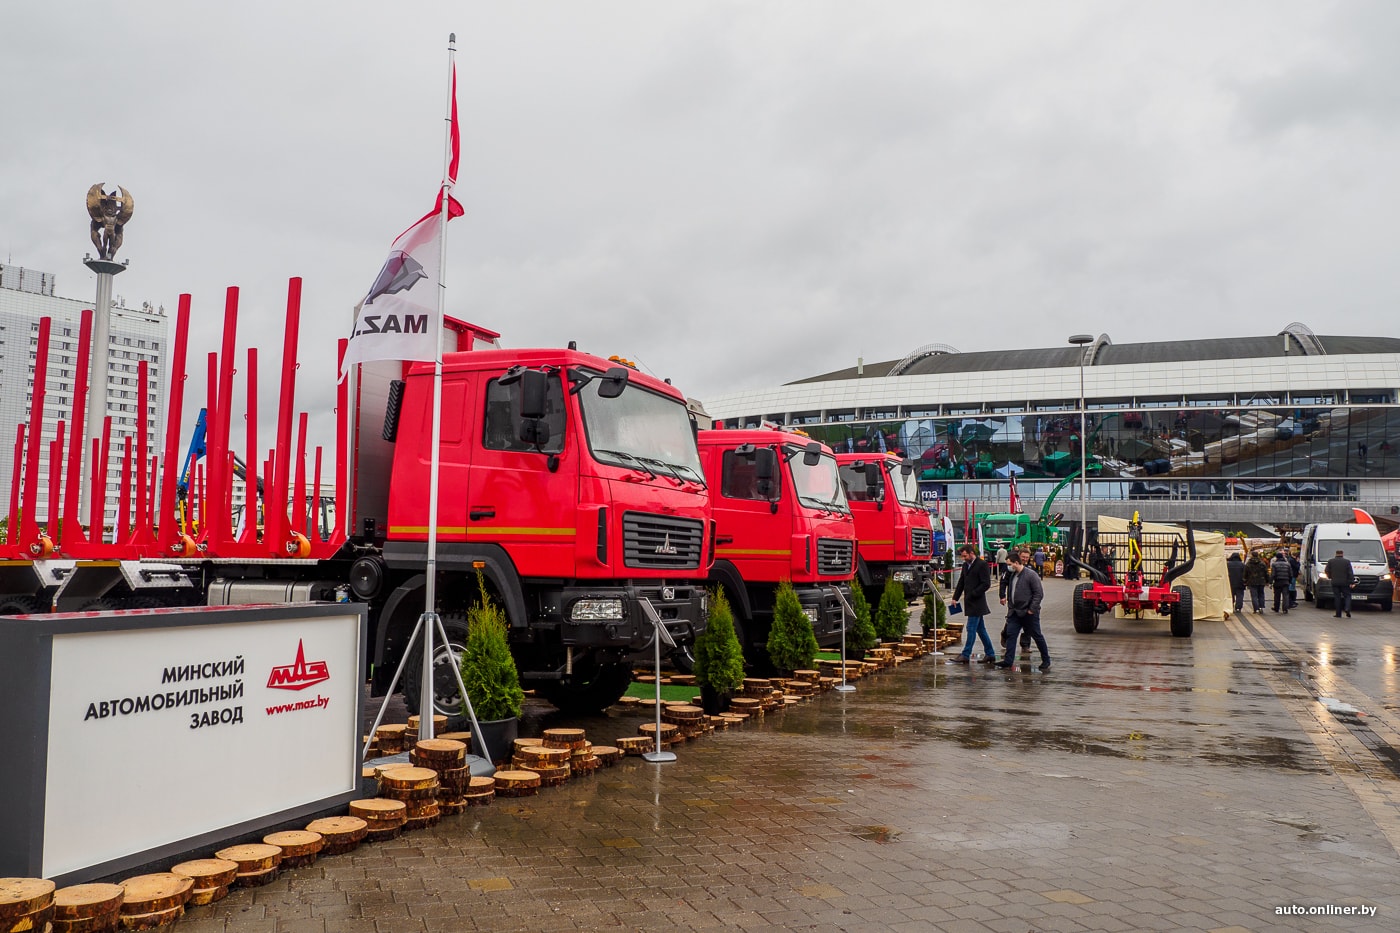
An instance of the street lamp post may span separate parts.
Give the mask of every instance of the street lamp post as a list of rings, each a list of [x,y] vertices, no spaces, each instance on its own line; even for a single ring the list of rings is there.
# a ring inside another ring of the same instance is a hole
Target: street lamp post
[[[1087,546],[1087,430],[1084,364],[1085,351],[1084,347],[1094,341],[1093,335],[1077,334],[1068,338],[1069,343],[1079,348],[1080,396],[1079,400],[1080,418],[1080,445],[1081,449],[1080,464],[1081,547]]]

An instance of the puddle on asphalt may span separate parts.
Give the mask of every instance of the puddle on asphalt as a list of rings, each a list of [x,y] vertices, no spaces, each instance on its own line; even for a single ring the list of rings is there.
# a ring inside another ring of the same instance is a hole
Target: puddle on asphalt
[[[894,841],[898,838],[899,832],[889,827],[876,825],[857,828],[852,834],[859,838],[882,844]]]

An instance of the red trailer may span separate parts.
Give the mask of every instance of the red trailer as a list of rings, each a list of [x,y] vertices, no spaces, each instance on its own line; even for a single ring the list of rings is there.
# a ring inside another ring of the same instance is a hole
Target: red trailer
[[[1140,619],[1148,612],[1167,617],[1173,637],[1190,637],[1193,630],[1193,602],[1191,589],[1184,585],[1173,585],[1173,581],[1190,572],[1196,560],[1196,547],[1190,521],[1186,522],[1184,536],[1173,533],[1144,533],[1138,512],[1133,517],[1125,533],[1093,533],[1086,562],[1072,549],[1068,555],[1069,564],[1089,572],[1092,582],[1078,584],[1074,590],[1072,614],[1075,631],[1086,635],[1097,630],[1100,616],[1118,606]],[[1154,565],[1161,568],[1155,583],[1150,582]],[[1183,548],[1188,556],[1184,562],[1177,562]]]

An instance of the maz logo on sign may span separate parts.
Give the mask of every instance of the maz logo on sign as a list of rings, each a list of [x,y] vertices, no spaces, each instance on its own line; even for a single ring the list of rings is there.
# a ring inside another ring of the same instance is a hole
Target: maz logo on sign
[[[328,664],[324,661],[305,661],[302,641],[299,640],[295,662],[289,665],[273,667],[267,684],[268,688],[292,690],[301,690],[329,679]]]

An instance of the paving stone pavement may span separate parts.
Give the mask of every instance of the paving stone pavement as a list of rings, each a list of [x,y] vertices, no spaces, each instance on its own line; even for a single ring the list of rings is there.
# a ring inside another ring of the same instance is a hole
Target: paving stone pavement
[[[1054,661],[1051,671],[1004,671],[928,658],[858,682],[852,695],[830,693],[741,730],[714,734],[678,748],[679,761],[658,766],[633,758],[530,799],[501,799],[390,843],[366,846],[188,913],[179,933],[363,933],[619,930],[1163,931],[1396,930],[1400,924],[1400,616],[1369,610],[1340,621],[1314,608],[1198,624],[1192,639],[1171,639],[1165,621],[1105,620],[1094,635],[1075,635],[1067,614],[1071,583],[1048,580],[1044,624]],[[618,714],[578,721],[599,744],[634,732],[642,716]],[[1277,915],[1276,907],[1374,907],[1372,917]],[[567,722],[532,708],[525,733]]]

